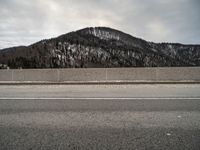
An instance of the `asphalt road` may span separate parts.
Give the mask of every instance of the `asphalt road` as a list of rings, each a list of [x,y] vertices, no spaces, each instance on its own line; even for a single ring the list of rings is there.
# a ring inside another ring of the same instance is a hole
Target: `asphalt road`
[[[43,150],[92,149],[100,149],[149,150],[200,150],[200,85],[186,85],[182,84],[178,85],[165,85],[160,85],[51,85],[4,86],[0,86],[0,150]]]

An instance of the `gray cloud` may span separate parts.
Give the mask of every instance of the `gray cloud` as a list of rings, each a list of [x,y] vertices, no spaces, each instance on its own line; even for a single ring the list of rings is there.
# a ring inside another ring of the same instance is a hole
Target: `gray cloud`
[[[125,1],[117,0],[5,0],[0,0],[0,48],[2,48],[19,45],[27,45],[42,39],[54,37],[68,32],[90,26],[107,26],[121,30],[134,36],[140,37],[150,41],[159,42],[176,42],[196,44],[200,44],[200,14],[200,0],[123,0]]]

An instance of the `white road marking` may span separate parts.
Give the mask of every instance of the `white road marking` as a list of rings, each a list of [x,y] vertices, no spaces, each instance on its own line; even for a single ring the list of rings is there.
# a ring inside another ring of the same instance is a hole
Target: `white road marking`
[[[54,97],[56,98],[48,97],[21,97],[17,98],[11,97],[1,97],[0,100],[37,100],[35,99],[40,100],[153,100],[151,99],[156,100],[200,100],[200,97],[193,97],[195,98],[191,97],[62,97],[58,98]]]

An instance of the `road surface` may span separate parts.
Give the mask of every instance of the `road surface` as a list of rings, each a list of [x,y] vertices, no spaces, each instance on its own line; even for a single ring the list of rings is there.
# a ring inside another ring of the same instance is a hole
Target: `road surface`
[[[174,84],[148,85],[140,84],[142,85],[40,85],[8,86],[4,85],[0,86],[0,150],[48,150],[87,149],[91,150],[100,149],[109,149],[116,150],[120,149],[129,150],[164,150],[200,150],[200,84],[190,84],[186,85],[182,84],[172,85]]]

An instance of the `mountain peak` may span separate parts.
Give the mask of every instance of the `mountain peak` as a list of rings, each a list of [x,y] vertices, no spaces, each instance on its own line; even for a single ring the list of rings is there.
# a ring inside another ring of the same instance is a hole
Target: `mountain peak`
[[[133,37],[133,36],[123,32],[116,29],[115,29],[108,27],[90,27],[86,28],[76,31],[78,34],[85,36],[83,35],[91,35],[98,38],[102,40],[114,40],[119,41],[127,45],[135,46],[136,47],[140,47],[141,44],[145,44],[147,42],[144,40],[139,38]]]
[[[112,39],[119,40],[120,38],[120,34],[121,34],[123,33],[119,31],[108,27],[88,27],[90,28],[85,28],[77,31],[78,33],[83,34],[92,35],[101,39],[107,40]]]

